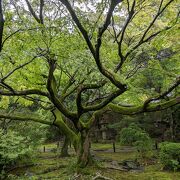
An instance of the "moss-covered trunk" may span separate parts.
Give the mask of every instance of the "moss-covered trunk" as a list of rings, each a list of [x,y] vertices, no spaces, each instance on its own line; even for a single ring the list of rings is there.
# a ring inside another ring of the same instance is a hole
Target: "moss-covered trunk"
[[[92,164],[93,160],[92,162],[92,157],[90,151],[90,143],[89,132],[84,131],[80,133],[79,139],[77,143],[76,149],[77,157],[77,163],[78,167],[84,168],[85,167],[90,164]]]
[[[66,139],[67,141],[64,142],[64,145],[66,148],[68,143],[74,144],[73,145],[74,147],[76,152],[77,158],[77,166],[82,168],[85,167],[93,162],[92,159],[90,152],[90,140],[89,136],[90,132],[90,127],[82,128],[83,130],[80,131],[72,129],[63,121],[60,111],[56,110],[54,110],[54,115],[55,113],[56,119],[55,124],[59,129],[66,137],[68,139]],[[66,142],[68,141],[70,142]]]

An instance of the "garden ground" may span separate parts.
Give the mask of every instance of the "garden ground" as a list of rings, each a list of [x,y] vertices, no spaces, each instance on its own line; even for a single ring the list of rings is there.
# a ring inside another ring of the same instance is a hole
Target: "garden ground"
[[[22,162],[22,164],[15,168],[9,171],[9,176],[6,180],[50,180],[48,179],[57,180],[92,180],[99,176],[103,176],[110,179],[115,180],[180,180],[180,172],[173,172],[163,171],[160,163],[156,160],[149,161],[144,161],[144,167],[142,171],[134,171],[134,170],[126,172],[122,170],[114,167],[116,167],[116,164],[125,160],[133,160],[137,159],[137,155],[134,149],[130,147],[120,146],[118,143],[116,146],[116,153],[113,152],[112,144],[92,144],[92,153],[96,160],[95,166],[90,166],[84,169],[77,169],[75,165],[76,161],[76,157],[74,153],[73,148],[70,148],[69,152],[71,156],[64,158],[58,156],[56,151],[57,147],[57,144],[53,143],[51,144],[47,144],[39,147],[39,150],[32,160],[29,160],[29,162]],[[44,147],[45,145],[45,153],[44,151]]]

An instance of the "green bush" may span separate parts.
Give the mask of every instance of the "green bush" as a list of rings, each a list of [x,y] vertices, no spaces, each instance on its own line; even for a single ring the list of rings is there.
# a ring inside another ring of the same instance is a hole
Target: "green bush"
[[[180,170],[180,143],[164,142],[160,144],[160,152],[159,156],[160,160],[164,167],[164,169],[172,170],[177,171],[175,170]]]
[[[15,164],[18,160],[21,160],[29,155],[33,150],[32,146],[28,143],[29,141],[30,140],[26,137],[23,137],[21,136],[17,133],[10,130],[6,133],[5,134],[1,128],[0,130],[0,175],[3,172],[5,167],[9,165]]]
[[[149,135],[142,129],[135,124],[133,123],[128,126],[130,127],[124,128],[120,131],[120,143],[123,145],[130,145],[135,146],[137,150],[142,157],[146,157],[150,155],[152,150],[152,141]]]

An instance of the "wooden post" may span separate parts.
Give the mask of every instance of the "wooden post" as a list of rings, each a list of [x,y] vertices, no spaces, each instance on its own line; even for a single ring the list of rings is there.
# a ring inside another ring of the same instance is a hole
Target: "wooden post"
[[[60,152],[60,142],[58,140],[57,145],[57,152]]]
[[[157,151],[158,148],[158,144],[156,140],[155,142],[155,148]]]
[[[57,142],[57,150],[60,146],[60,142]]]
[[[44,145],[43,151],[45,152],[46,150]]]
[[[113,152],[115,153],[116,152],[115,141],[113,141]]]

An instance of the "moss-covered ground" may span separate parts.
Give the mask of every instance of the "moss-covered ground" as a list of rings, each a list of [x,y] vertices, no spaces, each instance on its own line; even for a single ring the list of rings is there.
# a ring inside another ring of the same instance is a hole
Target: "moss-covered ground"
[[[73,148],[70,148],[70,157],[63,158],[58,156],[57,152],[54,151],[58,145],[55,144],[48,144],[44,146],[46,147],[46,152],[43,152],[44,149],[43,146],[40,147],[38,152],[35,154],[33,159],[29,159],[26,164],[31,166],[25,166],[24,162],[15,169],[10,171],[7,180],[50,180],[48,179],[57,180],[92,180],[98,173],[103,176],[110,178],[114,180],[180,180],[180,172],[173,172],[163,171],[161,164],[157,161],[153,163],[146,164],[145,167],[144,172],[125,172],[118,170],[113,169],[109,169],[104,166],[104,161],[116,161],[120,162],[124,160],[137,158],[137,154],[133,149],[126,147],[120,147],[120,145],[116,145],[117,150],[118,151],[114,153],[112,149],[112,144],[92,144],[92,153],[95,157],[96,161],[95,165],[88,167],[84,169],[77,169],[75,165],[76,161],[76,157],[74,153]]]

